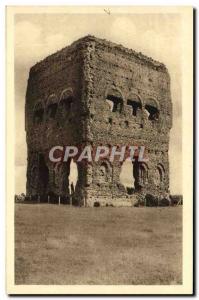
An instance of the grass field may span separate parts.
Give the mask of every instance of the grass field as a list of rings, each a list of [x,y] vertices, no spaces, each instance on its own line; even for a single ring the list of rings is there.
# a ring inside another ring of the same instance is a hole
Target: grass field
[[[182,284],[181,268],[182,264],[182,207],[146,208],[116,208],[112,207],[88,208],[83,208],[45,204],[16,204],[15,209],[15,284],[132,284],[136,285],[141,284],[149,285],[156,284]]]

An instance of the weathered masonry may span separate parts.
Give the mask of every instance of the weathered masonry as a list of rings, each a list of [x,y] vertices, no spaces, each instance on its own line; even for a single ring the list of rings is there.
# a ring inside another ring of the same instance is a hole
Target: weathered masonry
[[[26,128],[28,152],[27,181],[27,196],[39,196],[44,200],[49,196],[60,197],[63,202],[69,200],[69,187],[70,161],[56,166],[48,159],[49,149],[56,145],[78,145],[85,144],[94,147],[98,145],[142,145],[146,147],[149,159],[147,163],[140,163],[136,159],[133,165],[134,189],[130,194],[120,182],[121,163],[117,161],[111,162],[105,159],[91,164],[77,162],[78,178],[73,197],[77,204],[91,206],[96,204],[103,205],[133,205],[137,198],[147,193],[163,196],[169,192],[169,162],[168,158],[169,142],[169,133],[172,126],[172,107],[170,89],[170,78],[165,65],[134,51],[110,42],[90,36],[80,39],[69,46],[48,57],[31,68],[27,88],[25,113],[26,117]]]

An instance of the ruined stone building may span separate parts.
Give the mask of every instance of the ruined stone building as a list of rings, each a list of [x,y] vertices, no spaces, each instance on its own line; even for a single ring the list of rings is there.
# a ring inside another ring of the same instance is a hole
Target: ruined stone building
[[[62,200],[67,202],[69,194],[69,183],[70,161],[61,164],[57,169],[48,157],[50,148],[56,145],[79,145],[84,144],[93,146],[100,145],[142,145],[146,147],[149,160],[145,163],[134,160],[133,165],[134,189],[131,193],[120,183],[120,175],[122,164],[118,161],[111,162],[105,159],[91,164],[77,162],[78,178],[74,193],[74,201],[80,205],[94,206],[96,202],[100,205],[133,205],[140,195],[148,193],[159,195],[164,195],[169,192],[169,161],[168,157],[169,143],[169,133],[172,126],[172,109],[169,74],[164,64],[158,62],[153,59],[117,44],[91,36],[87,36],[80,39],[69,46],[49,56],[32,67],[30,71],[26,96],[25,117],[25,123],[28,151],[27,178],[27,195],[32,196],[40,195],[43,200],[49,195],[60,196]]]

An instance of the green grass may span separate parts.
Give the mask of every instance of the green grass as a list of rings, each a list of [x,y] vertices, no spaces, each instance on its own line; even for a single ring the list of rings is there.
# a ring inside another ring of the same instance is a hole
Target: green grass
[[[112,207],[90,208],[82,208],[44,204],[16,204],[15,209],[15,284],[117,284],[131,284],[135,285],[142,284],[146,285],[159,284],[182,284],[182,207],[148,208],[116,208]]]

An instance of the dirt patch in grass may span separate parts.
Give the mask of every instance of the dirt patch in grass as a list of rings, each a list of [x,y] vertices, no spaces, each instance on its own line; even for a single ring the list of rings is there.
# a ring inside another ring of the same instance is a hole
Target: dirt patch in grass
[[[124,284],[144,285],[161,284],[182,284],[182,207],[146,208],[116,208],[112,207],[104,208],[83,208],[45,204],[15,204],[15,284]]]

